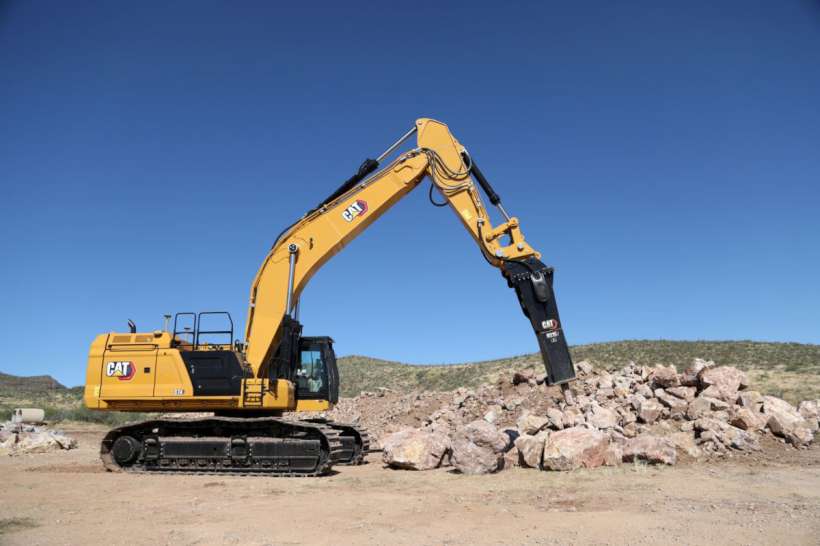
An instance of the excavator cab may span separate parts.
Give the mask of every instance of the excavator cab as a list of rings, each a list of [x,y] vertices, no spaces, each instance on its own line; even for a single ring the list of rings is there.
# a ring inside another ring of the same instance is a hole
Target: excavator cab
[[[301,337],[299,344],[299,360],[295,375],[296,393],[297,400],[326,400],[334,404],[338,401],[339,389],[339,378],[332,338],[325,336],[319,337]]]
[[[268,377],[275,379],[284,379],[294,384],[298,411],[300,405],[307,409],[311,401],[337,403],[339,395],[339,376],[332,338],[325,336],[302,336],[302,323],[286,315],[282,320],[280,342],[268,366]],[[308,404],[299,404],[300,400]]]

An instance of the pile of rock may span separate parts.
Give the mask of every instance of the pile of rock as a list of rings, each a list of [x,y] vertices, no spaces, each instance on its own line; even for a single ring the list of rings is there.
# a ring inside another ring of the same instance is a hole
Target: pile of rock
[[[415,392],[398,392],[384,387],[375,391],[366,391],[353,398],[341,398],[332,411],[323,412],[287,414],[286,418],[300,419],[308,417],[320,417],[332,419],[339,422],[360,424],[366,427],[371,437],[371,447],[379,448],[381,439],[391,433],[409,428],[420,428],[429,422],[429,416],[440,408],[448,406],[453,401],[453,392],[437,392],[433,391]]]
[[[384,462],[391,467],[421,470],[452,465],[456,470],[469,474],[485,473],[516,465],[547,470],[567,470],[612,465],[639,460],[655,464],[675,464],[680,455],[694,458],[723,456],[736,452],[760,450],[760,435],[769,434],[797,448],[809,445],[818,427],[820,401],[805,401],[795,407],[783,400],[751,390],[746,374],[733,366],[715,366],[714,362],[697,359],[681,374],[672,366],[645,367],[631,364],[616,372],[596,370],[587,361],[577,364],[579,379],[565,388],[544,386],[544,377],[528,369],[503,376],[493,385],[484,385],[474,390],[460,389],[441,399],[441,404],[415,428],[406,428],[382,438]],[[400,399],[411,406],[412,395]],[[427,398],[424,405],[428,406],[436,398]]]
[[[493,425],[483,420],[476,420],[461,428],[453,434],[452,438],[440,431],[436,431],[429,428],[419,429],[406,429],[387,436],[383,442],[383,459],[390,467],[414,470],[427,470],[444,466],[453,466],[464,474],[483,474],[493,472],[503,467],[505,454],[513,447],[511,436],[501,432]]]
[[[78,446],[76,441],[61,432],[49,429],[45,427],[33,425],[24,425],[7,422],[0,424],[0,455],[15,455],[35,453],[44,453],[54,451],[73,449]]]

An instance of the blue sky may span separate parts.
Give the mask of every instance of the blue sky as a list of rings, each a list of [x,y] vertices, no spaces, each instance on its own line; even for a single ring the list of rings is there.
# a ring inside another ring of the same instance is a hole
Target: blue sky
[[[743,339],[820,342],[820,214],[820,8],[815,2],[420,2],[409,4],[230,2],[40,2],[0,4],[0,158],[2,189],[0,292],[5,353],[0,371],[18,374],[51,374],[69,385],[82,383],[88,346],[97,332],[122,331],[130,317],[145,331],[160,327],[163,312],[226,309],[242,330],[251,280],[277,232],[331,192],[365,157],[377,155],[421,116],[441,119],[470,150],[531,242],[556,269],[556,289],[568,340],[574,344],[630,338]],[[500,274],[487,265],[451,211],[428,205],[426,182],[321,270],[303,295],[301,316],[307,334],[334,336],[339,354],[363,354],[420,364],[477,360],[537,351],[534,335]]]

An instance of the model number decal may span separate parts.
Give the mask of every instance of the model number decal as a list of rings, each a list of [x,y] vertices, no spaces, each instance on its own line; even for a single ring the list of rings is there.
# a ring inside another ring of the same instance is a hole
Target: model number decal
[[[127,361],[113,361],[106,364],[106,375],[109,377],[115,377],[122,381],[127,381],[132,379],[136,372],[136,368],[133,362]]]
[[[363,200],[359,199],[350,205],[342,212],[342,217],[348,222],[352,222],[357,216],[363,216],[367,212],[368,208],[367,202]]]

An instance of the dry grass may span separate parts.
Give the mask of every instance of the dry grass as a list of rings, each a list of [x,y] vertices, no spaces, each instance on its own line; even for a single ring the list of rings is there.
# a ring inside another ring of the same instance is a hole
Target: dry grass
[[[764,392],[782,397],[792,402],[820,397],[820,345],[739,341],[691,341],[636,340],[578,346],[571,349],[575,361],[589,360],[597,366],[612,369],[619,368],[631,361],[641,365],[672,364],[682,371],[695,357],[710,359],[721,365],[732,365],[747,371],[755,387]],[[491,381],[506,370],[530,368],[541,370],[543,365],[539,354],[527,354],[504,359],[466,364],[440,365],[411,365],[359,356],[350,356],[339,359],[343,396],[350,396],[384,387],[396,390],[451,390],[461,386],[472,387]]]

